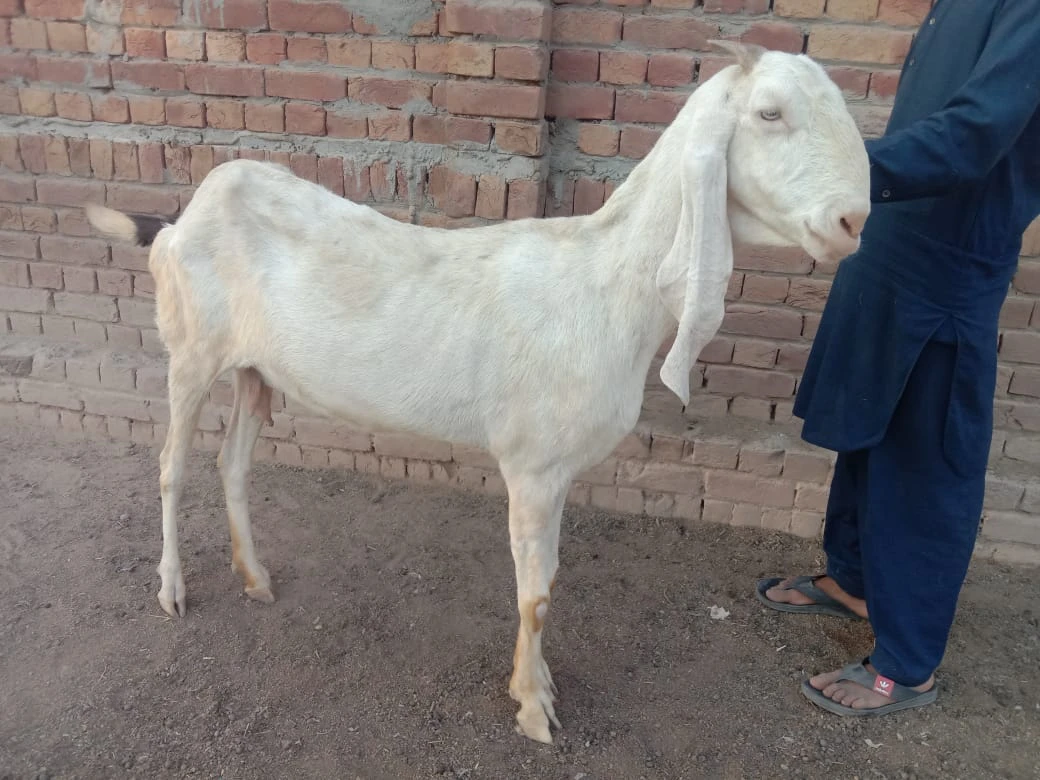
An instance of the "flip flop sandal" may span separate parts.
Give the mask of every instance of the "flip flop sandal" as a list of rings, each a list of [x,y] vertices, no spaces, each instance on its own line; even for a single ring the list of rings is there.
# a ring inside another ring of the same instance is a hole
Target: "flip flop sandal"
[[[795,605],[773,601],[766,596],[766,591],[778,585],[785,579],[778,577],[759,580],[757,587],[757,598],[769,608],[779,611],[800,614],[820,614],[858,620],[864,619],[844,605],[815,586],[815,581],[825,575],[806,575],[797,577],[782,589],[796,591],[811,599],[813,604]]]
[[[892,703],[878,707],[855,709],[841,704],[832,700],[810,684],[809,680],[803,681],[801,688],[803,695],[813,703],[822,708],[836,714],[851,717],[877,717],[895,712],[927,705],[937,701],[937,685],[924,692],[915,691],[912,687],[904,686],[874,672],[867,670],[864,665],[868,658],[861,662],[850,664],[843,668],[837,681],[847,681],[856,683],[888,698]]]

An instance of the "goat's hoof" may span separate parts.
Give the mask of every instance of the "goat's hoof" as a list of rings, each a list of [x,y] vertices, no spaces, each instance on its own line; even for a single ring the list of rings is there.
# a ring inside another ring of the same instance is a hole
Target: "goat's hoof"
[[[554,744],[549,727],[549,720],[544,710],[538,704],[529,708],[523,706],[517,716],[517,732],[525,737],[544,744]]]
[[[268,586],[250,587],[245,588],[245,592],[248,597],[257,601],[268,604],[274,604],[275,598],[269,584]]]
[[[170,617],[184,617],[186,613],[186,590],[183,576],[179,574],[173,580],[173,584],[169,586],[164,582],[157,597],[161,607]]]

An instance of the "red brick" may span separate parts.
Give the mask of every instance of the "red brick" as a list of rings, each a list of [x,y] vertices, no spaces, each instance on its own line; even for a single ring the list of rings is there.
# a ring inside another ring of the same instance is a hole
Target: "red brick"
[[[88,267],[79,267],[67,266],[62,269],[63,281],[64,289],[69,292],[82,293],[94,293],[97,289],[95,269]]]
[[[298,0],[269,0],[268,11],[271,29],[301,32],[326,33],[341,33],[352,31],[351,15],[342,2],[302,2]]]
[[[11,231],[0,231],[0,254],[12,257],[23,258],[29,260],[35,260],[37,255],[38,237],[32,235]]]
[[[136,181],[139,177],[139,172],[136,147],[133,143],[113,142],[112,146],[113,154],[113,179],[124,181]]]
[[[181,66],[165,62],[112,61],[112,79],[117,86],[121,83],[170,91],[182,91],[185,87],[185,74],[181,71]]]
[[[20,154],[25,168],[36,175],[46,172],[46,163],[44,138],[39,136],[21,135],[18,139]]]
[[[162,183],[164,179],[163,148],[160,143],[140,143],[138,147],[138,151],[141,181],[148,183]]]
[[[886,24],[913,27],[919,26],[927,16],[932,6],[932,0],[880,0],[878,20]]]
[[[530,40],[545,40],[549,32],[549,22],[553,8],[537,0],[447,0],[443,23],[448,32],[489,35],[512,41]]]
[[[548,71],[548,54],[544,49],[532,46],[499,46],[495,51],[495,75],[500,78],[507,78],[519,80],[540,81],[545,78]]]
[[[386,201],[392,199],[396,190],[396,166],[393,162],[376,161],[369,168],[369,176],[372,194],[376,200]]]
[[[200,145],[191,147],[190,162],[190,174],[192,184],[200,184],[213,167],[214,157],[212,147]]]
[[[317,183],[338,195],[344,196],[343,175],[344,168],[342,159],[332,157],[320,157],[317,161]]]
[[[178,212],[180,207],[176,191],[169,189],[146,185],[132,184],[108,184],[107,189],[107,205],[113,209],[149,214],[173,215]]]
[[[150,125],[162,125],[166,124],[165,107],[165,99],[157,97],[133,95],[128,98],[130,116],[132,123]]]
[[[365,103],[371,103],[393,108],[401,108],[414,101],[429,101],[432,86],[426,82],[414,80],[396,80],[380,78],[368,78],[362,77],[350,79],[348,92],[350,99]]]
[[[813,269],[813,260],[802,249],[795,247],[782,248],[774,247],[764,247],[740,246],[735,254],[734,264],[737,269],[798,274],[807,274]]]
[[[311,72],[297,72],[268,69],[265,75],[266,93],[270,96],[284,97],[319,101],[340,99],[346,96],[346,79],[333,73],[309,71]]]
[[[275,33],[260,33],[248,35],[246,39],[246,56],[249,61],[271,65],[280,64],[286,57],[286,37]]]
[[[45,164],[48,173],[66,176],[71,175],[66,139],[59,136],[50,136],[45,139],[44,146]]]
[[[748,340],[741,340],[736,343],[732,358],[733,364],[755,368],[772,368],[776,363],[778,352],[778,346],[775,342]]]
[[[741,298],[746,301],[753,303],[783,303],[788,295],[791,280],[785,276],[764,276],[747,274],[742,287]]]
[[[85,0],[24,0],[25,13],[29,16],[46,19],[65,19],[74,20],[83,18],[85,10]]]
[[[54,51],[81,52],[87,51],[85,28],[83,24],[76,22],[47,22],[46,26],[49,48]]]
[[[280,103],[245,103],[244,116],[244,122],[247,129],[251,131],[281,133],[285,131],[284,105]]]
[[[696,58],[692,55],[680,53],[662,53],[650,56],[647,77],[647,81],[654,86],[680,86],[692,83]]]
[[[606,45],[614,44],[621,38],[623,17],[620,12],[601,9],[555,8],[552,17],[552,41],[556,44],[567,44],[580,43]]]
[[[291,153],[290,160],[290,170],[297,176],[305,180],[317,183],[317,158],[315,155],[300,153]]]
[[[413,120],[413,137],[415,141],[434,144],[453,145],[463,142],[487,148],[491,138],[491,125],[483,120],[436,115],[416,115]]]
[[[734,14],[743,13],[755,15],[767,13],[770,7],[770,0],[704,0],[703,6],[706,13],[719,13]]]
[[[625,126],[621,131],[619,151],[622,156],[634,159],[640,159],[646,156],[658,141],[662,131],[656,129],[637,126]]]
[[[722,328],[723,332],[743,335],[758,336],[770,338],[784,338],[797,339],[802,333],[802,315],[797,312],[778,308],[755,307],[742,305],[731,305],[728,309]]]
[[[415,65],[415,48],[410,44],[394,41],[372,41],[372,67],[381,69],[402,70],[412,70]]]
[[[10,35],[13,46],[20,49],[35,49],[44,50],[48,49],[46,24],[40,20],[25,18],[16,18],[10,21]],[[12,54],[5,57],[3,71],[32,78],[32,62],[28,55],[22,54]]]
[[[506,219],[519,219],[540,216],[544,209],[544,189],[540,181],[530,180],[513,180],[507,184],[507,202]]]
[[[857,25],[819,25],[812,28],[810,33],[807,53],[813,58],[885,64],[898,64],[902,63],[908,51],[912,36],[910,32],[896,31]]]
[[[341,114],[330,111],[326,117],[326,131],[328,136],[343,138],[363,138],[367,137],[368,126],[367,117],[354,114]]]
[[[325,110],[319,105],[291,102],[285,105],[285,132],[313,135],[325,135]]]
[[[594,50],[576,49],[561,49],[553,52],[552,59],[552,74],[555,79],[561,81],[584,82],[594,82],[598,80],[599,74],[599,52]]]
[[[879,0],[828,0],[826,11],[827,16],[838,20],[863,22],[870,21],[877,17]]]
[[[327,58],[327,52],[324,39],[310,36],[292,37],[287,39],[287,55],[289,60],[300,62],[325,62]]]
[[[119,4],[122,9],[120,20],[123,25],[133,25],[163,27],[171,27],[176,25],[181,13],[181,3],[177,0],[136,0],[132,2]]]
[[[368,121],[367,133],[369,138],[381,140],[408,141],[411,137],[411,116],[405,112],[394,110],[385,110],[369,116]]]
[[[705,495],[711,498],[737,502],[746,502],[753,499],[758,505],[781,508],[785,508],[794,506],[795,488],[790,483],[735,471],[719,471],[711,470],[705,474]]]
[[[869,83],[869,92],[871,97],[883,99],[890,99],[894,98],[898,87],[900,74],[899,71],[891,70],[893,71],[876,71],[870,74]]]
[[[205,126],[204,104],[195,98],[170,98],[166,100],[165,110],[167,123],[174,126],[200,128]]]
[[[602,52],[600,56],[599,80],[609,84],[640,84],[644,82],[647,74],[648,60],[646,55],[633,52]]]
[[[12,260],[0,260],[0,284],[9,287],[29,287],[29,264],[23,262]]]
[[[793,307],[818,311],[822,311],[827,300],[830,288],[830,282],[825,280],[811,279],[797,279],[792,279],[786,303]]]
[[[625,20],[623,37],[626,42],[653,48],[705,50],[708,46],[707,41],[718,36],[718,26],[690,16],[679,16],[632,16]]]
[[[598,156],[613,156],[618,153],[620,132],[616,127],[606,125],[583,123],[579,129],[578,146],[581,151],[587,154]]]
[[[1016,331],[1009,331],[1003,334],[1001,341],[1000,355],[1003,360],[1035,364],[1040,362],[1040,333]]]
[[[42,81],[75,84],[80,84],[93,87],[106,87],[112,84],[108,62],[101,62],[94,59],[71,58],[65,57],[54,57],[39,55],[36,60],[38,78]]]
[[[102,182],[81,179],[61,178],[41,178],[37,179],[37,197],[40,204],[80,207],[87,202],[100,200],[104,191],[104,186]]]
[[[247,97],[258,97],[264,95],[264,73],[262,69],[245,66],[201,64],[189,64],[184,67],[187,89],[194,93]]]
[[[575,186],[573,210],[574,215],[584,215],[593,213],[603,205],[605,198],[605,182],[581,176],[576,182]]]
[[[371,193],[370,178],[370,170],[368,166],[359,167],[348,160],[344,165],[344,196],[357,202],[365,202]]]
[[[797,18],[816,18],[823,17],[826,0],[774,0],[774,12],[777,16]]]
[[[206,110],[206,125],[211,128],[236,130],[244,128],[244,106],[242,102],[237,100],[207,100],[205,104]]]
[[[481,76],[492,76],[494,67],[494,48],[489,44],[458,41],[447,43],[420,43],[415,48],[415,67],[419,72],[434,73],[455,73],[460,75]]]
[[[618,90],[614,114],[617,121],[632,122],[648,122],[664,124],[670,123],[682,108],[689,96],[685,94],[673,92]]]
[[[610,119],[614,116],[615,101],[614,90],[609,87],[597,85],[554,84],[549,87],[546,110],[546,115],[550,117],[560,117],[584,119]]]
[[[475,215],[486,219],[499,220],[505,217],[506,197],[506,181],[501,177],[488,174],[484,174],[479,178],[475,207]]]
[[[531,124],[498,120],[495,124],[495,144],[498,149],[506,153],[530,156],[540,156],[547,142],[546,129],[543,123]]]
[[[126,28],[124,32],[125,48],[126,54],[132,57],[139,57],[151,59],[164,59],[166,55],[164,31],[150,28]]]
[[[371,61],[371,42],[363,39],[339,38],[341,39],[327,39],[326,43],[328,60],[330,64],[348,67],[364,68],[369,66]]]
[[[195,0],[190,6],[186,5],[186,16],[197,24],[208,28],[242,30],[266,29],[268,25],[268,10],[266,0]],[[171,23],[156,26],[173,26]]]
[[[0,201],[13,202],[32,202],[35,198],[35,180],[31,176],[2,173],[0,177]]]
[[[46,260],[62,263],[76,263],[82,265],[106,265],[109,257],[108,246],[104,240],[92,238],[73,238],[62,236],[42,236],[40,243],[41,256]]]
[[[38,116],[43,117],[54,116],[56,112],[55,95],[51,90],[27,87],[19,89],[19,100],[22,113],[31,116]]]
[[[517,85],[482,84],[472,82],[449,82],[446,86],[446,107],[449,112],[457,114],[534,119],[539,119],[543,116],[544,99],[544,91],[537,86]]]
[[[245,58],[245,34],[240,32],[220,31],[208,31],[205,37],[206,59],[211,62],[242,62]]]
[[[0,135],[0,165],[12,172],[19,172],[25,169],[19,151],[20,139],[16,137]]]
[[[748,29],[740,35],[739,40],[746,43],[759,45],[771,50],[781,51],[798,54],[802,52],[804,37],[800,27],[790,22],[753,22]]]
[[[204,56],[204,49],[205,37],[203,31],[189,30],[165,30],[165,45],[167,56],[171,59],[198,61],[202,60]]]
[[[17,114],[21,112],[18,96],[18,88],[11,84],[0,84],[0,114]]]
[[[454,217],[470,216],[474,214],[476,201],[477,183],[473,176],[457,172],[445,166],[435,166],[429,172],[429,193],[435,207],[444,212],[447,216]]]

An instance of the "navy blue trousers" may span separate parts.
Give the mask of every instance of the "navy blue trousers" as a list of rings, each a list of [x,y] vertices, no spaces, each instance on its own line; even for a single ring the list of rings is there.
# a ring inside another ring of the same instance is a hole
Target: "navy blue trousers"
[[[942,660],[979,527],[985,488],[985,467],[967,477],[956,473],[942,445],[956,352],[953,344],[929,341],[914,368],[881,443],[869,449],[839,453],[829,495],[824,534],[828,574],[850,595],[865,599],[876,641],[870,660],[879,673],[905,686],[924,684]],[[990,440],[976,442],[988,451]]]

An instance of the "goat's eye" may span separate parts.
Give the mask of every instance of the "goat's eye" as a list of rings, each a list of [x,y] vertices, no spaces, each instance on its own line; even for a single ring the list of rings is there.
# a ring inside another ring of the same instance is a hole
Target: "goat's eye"
[[[779,119],[781,115],[780,111],[777,109],[770,109],[768,110],[764,110],[760,112],[760,116],[763,120],[770,121],[775,121]]]

